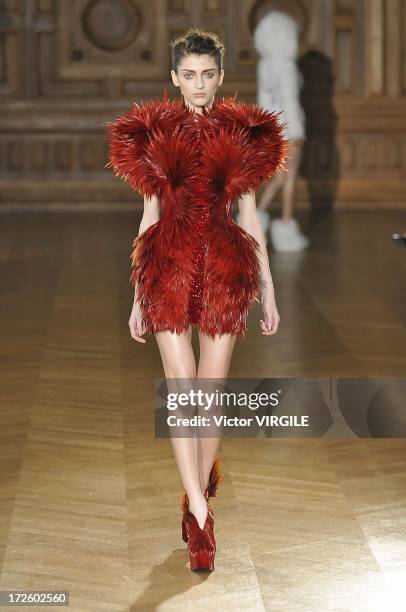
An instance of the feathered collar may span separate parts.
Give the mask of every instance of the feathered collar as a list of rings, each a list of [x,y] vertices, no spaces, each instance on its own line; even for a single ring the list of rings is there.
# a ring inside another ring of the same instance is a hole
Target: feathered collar
[[[162,193],[168,186],[188,184],[195,171],[194,162],[195,152],[194,135],[201,136],[199,131],[202,127],[207,137],[202,141],[203,149],[202,158],[209,176],[218,177],[216,184],[219,191],[223,190],[227,197],[235,196],[237,192],[255,190],[260,183],[281,169],[287,153],[287,142],[283,135],[283,124],[276,119],[278,114],[264,109],[256,104],[237,101],[236,95],[214,100],[212,106],[201,114],[187,107],[182,97],[175,100],[169,100],[167,95],[140,103],[134,103],[132,108],[114,121],[107,124],[110,149],[108,167],[113,168],[114,172],[130,181],[135,189],[144,194]]]
[[[255,104],[237,100],[237,91],[233,96],[229,96],[219,99],[215,98],[211,107],[207,109],[203,107],[203,113],[197,113],[188,107],[185,103],[183,96],[173,100],[169,98],[165,88],[163,96],[159,99],[151,99],[139,104],[134,101],[132,109],[118,119],[117,125],[122,133],[130,132],[134,134],[140,129],[145,135],[148,133],[153,134],[156,129],[173,130],[180,123],[195,124],[201,120],[230,128],[243,128],[254,140],[268,138],[274,134],[279,113],[272,113]]]

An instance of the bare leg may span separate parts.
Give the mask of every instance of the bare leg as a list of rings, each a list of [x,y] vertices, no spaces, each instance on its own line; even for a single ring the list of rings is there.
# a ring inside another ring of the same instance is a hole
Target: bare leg
[[[207,378],[220,379],[227,378],[233,350],[235,345],[236,337],[228,334],[216,337],[214,341],[211,337],[199,332],[200,352],[200,357],[197,378]],[[205,492],[209,479],[209,475],[219,447],[221,438],[219,437],[199,437],[198,442],[199,469],[201,488]],[[215,383],[214,387],[219,387]]]
[[[172,437],[171,441],[182,482],[189,500],[189,509],[195,516],[202,529],[207,515],[207,505],[204,495],[208,482],[210,473],[220,442],[220,438],[197,438],[193,437],[179,438]],[[169,332],[162,332],[155,334],[162,360],[166,378],[191,379],[196,378],[196,364],[191,342],[192,330],[191,325],[185,334],[176,334]],[[200,349],[200,358],[198,378],[223,378],[227,377],[236,336],[225,335],[217,337],[215,341],[207,335],[199,333]]]
[[[198,456],[198,439],[194,437],[171,437],[172,447],[183,485],[189,499],[189,505],[191,512],[195,515],[199,525],[203,527],[207,511],[207,506],[200,483]],[[155,334],[162,360],[166,378],[186,379],[193,381],[196,377],[196,364],[191,342],[192,334],[192,327],[190,326],[186,333],[180,334],[168,332],[162,332]]]
[[[261,195],[258,200],[257,207],[258,209],[267,211],[270,208],[271,204],[279,189],[284,183],[286,171],[279,174],[275,175],[266,185]]]
[[[302,156],[303,142],[302,140],[291,140],[289,143],[289,155],[287,163],[287,168],[285,181],[283,187],[283,200],[282,217],[283,221],[289,221],[293,214],[293,199],[297,175]]]

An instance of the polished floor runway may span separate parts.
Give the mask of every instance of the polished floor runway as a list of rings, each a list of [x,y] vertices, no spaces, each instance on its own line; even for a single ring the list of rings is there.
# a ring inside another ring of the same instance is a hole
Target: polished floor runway
[[[139,218],[133,214],[12,213],[1,217],[1,345],[0,476],[1,480],[0,531],[1,590],[70,591],[70,611],[187,611],[352,612],[391,612],[404,610],[406,567],[406,441],[402,439],[223,439],[220,451],[224,478],[213,504],[217,542],[216,569],[211,575],[190,573],[186,548],[181,538],[179,501],[183,492],[169,440],[154,438],[154,377],[164,376],[155,337],[146,335],[146,345],[133,342],[127,327],[133,292],[128,283],[130,242],[138,230]],[[236,344],[229,377],[406,377],[405,281],[406,251],[392,244],[391,233],[405,230],[403,212],[357,211],[299,217],[303,230],[312,239],[312,249],[303,254],[269,254],[281,323],[276,337],[261,336],[258,320],[262,317],[259,304],[250,312],[248,336]]]

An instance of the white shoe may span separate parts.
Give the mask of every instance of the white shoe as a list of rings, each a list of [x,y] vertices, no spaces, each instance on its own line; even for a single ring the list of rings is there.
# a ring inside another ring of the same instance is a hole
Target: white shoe
[[[296,234],[296,235],[299,239],[299,243],[303,244],[303,248],[307,248],[309,245],[309,241],[307,237],[301,232],[300,228],[296,219],[292,218],[291,217],[290,222],[292,226],[292,233]]]
[[[270,215],[267,211],[260,209],[256,209],[257,217],[265,237],[266,244],[268,244],[269,240]],[[238,210],[236,217],[237,225],[240,221],[240,215]]]
[[[284,252],[291,252],[305,250],[309,245],[309,240],[301,233],[296,220],[291,218],[287,223],[281,219],[277,219],[270,223],[270,234],[273,248],[277,251]]]

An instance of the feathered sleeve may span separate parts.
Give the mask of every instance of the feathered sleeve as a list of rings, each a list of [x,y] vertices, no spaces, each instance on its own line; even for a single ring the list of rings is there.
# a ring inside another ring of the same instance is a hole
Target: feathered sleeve
[[[233,146],[233,162],[234,172],[229,174],[229,184],[238,183],[239,187],[237,195],[250,191],[256,191],[260,185],[285,168],[288,142],[285,136],[285,125],[279,118],[280,113],[267,110],[256,104],[236,101],[234,97],[224,98],[218,109],[219,116],[223,125],[228,126],[230,134],[236,135],[235,143],[241,142],[241,147]]]
[[[108,147],[108,162],[104,167],[112,169],[114,174],[130,184],[133,189],[141,194],[150,197],[155,194],[159,195],[164,187],[165,179],[157,162],[156,145],[163,133],[162,128],[170,121],[172,109],[170,101],[165,98],[158,100],[153,100],[140,104],[134,103],[132,108],[112,122],[106,124]]]

